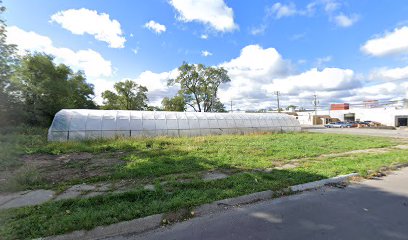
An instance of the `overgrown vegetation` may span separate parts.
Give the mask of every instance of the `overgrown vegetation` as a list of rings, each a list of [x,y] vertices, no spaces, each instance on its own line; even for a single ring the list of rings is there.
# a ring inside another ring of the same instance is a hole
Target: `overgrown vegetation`
[[[21,127],[16,127],[0,128],[0,169],[8,170],[12,170],[22,165],[22,163],[19,158],[20,158],[22,154],[30,154],[34,150],[46,144],[47,129],[40,128],[36,128],[25,126],[19,126]]]
[[[10,190],[16,191],[25,189],[42,184],[40,173],[34,168],[24,164],[20,157],[24,154],[29,154],[32,148],[33,149],[46,144],[46,129],[29,127],[25,126],[16,127],[0,128],[0,176],[2,176],[0,183],[0,192]],[[10,179],[7,181],[4,179]]]
[[[36,148],[32,148],[31,151],[37,153],[58,154],[74,152],[87,152],[96,153],[108,151],[135,151],[142,156],[148,152],[154,157],[176,158],[184,154],[198,158],[210,158],[219,161],[229,162],[233,161],[237,162],[244,161],[251,165],[253,161],[258,161],[270,163],[270,160],[280,160],[316,156],[327,153],[333,153],[361,149],[385,147],[397,144],[393,139],[365,136],[309,133],[299,133],[261,134],[231,135],[199,136],[195,137],[166,137],[144,138],[126,138],[91,140],[87,141],[55,142],[51,142]],[[222,160],[226,155],[228,159]]]
[[[390,147],[399,143],[395,140],[375,137],[325,134],[299,133],[239,135],[230,135],[175,138],[168,137],[100,140],[57,143],[46,143],[46,129],[21,127],[0,129],[0,164],[5,173],[14,173],[7,186],[0,189],[16,190],[42,188],[63,189],[70,185],[84,182],[113,181],[127,179],[140,182],[124,193],[112,193],[91,198],[56,201],[33,207],[25,207],[0,211],[0,236],[5,239],[16,239],[33,238],[57,234],[119,222],[158,213],[187,209],[217,200],[265,190],[280,190],[289,186],[353,172],[358,172],[364,176],[370,171],[376,171],[381,168],[408,162],[408,150],[393,150],[387,153],[354,154],[340,157],[321,156],[325,154],[347,152],[352,150]],[[227,173],[230,177],[206,182],[200,177],[204,173],[212,170]],[[296,167],[284,170],[273,168],[296,161]],[[155,184],[155,191],[150,191],[143,188],[146,183]],[[36,166],[37,161],[44,165]],[[53,179],[53,175],[61,178]]]
[[[269,189],[274,190],[279,190],[289,186],[358,171],[365,176],[369,170],[378,170],[384,166],[392,166],[396,164],[408,163],[408,150],[397,150],[392,152],[331,158],[323,158],[317,161],[305,161],[300,167],[289,170],[273,170],[269,173],[255,172],[238,173],[227,178],[208,182],[197,179],[191,182],[183,182],[171,181],[162,186],[156,183],[156,191],[149,191],[138,188],[130,192],[118,194],[113,194],[86,199],[67,200],[47,203],[36,207],[28,207],[4,211],[0,211],[0,235],[7,239],[15,239],[32,238],[63,233],[80,229],[90,229],[96,226],[110,224],[158,213],[172,211],[183,208],[191,208],[195,206],[217,200]]]
[[[85,182],[115,181],[125,179],[131,179],[145,182],[168,179],[181,174],[199,175],[203,172],[215,170],[232,173],[277,167],[295,159],[319,156],[323,154],[344,152],[353,150],[386,147],[397,144],[392,140],[372,137],[323,134],[299,133],[236,135],[230,135],[175,138],[167,137],[128,139],[124,138],[58,143],[54,142],[46,143],[46,129],[30,128],[18,128],[14,130],[2,129],[0,136],[0,166],[5,170],[1,172],[7,180],[0,182],[0,191],[15,191],[40,188],[54,189]]]

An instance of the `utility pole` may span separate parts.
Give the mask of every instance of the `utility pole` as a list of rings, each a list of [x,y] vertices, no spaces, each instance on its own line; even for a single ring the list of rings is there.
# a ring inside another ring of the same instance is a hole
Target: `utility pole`
[[[230,102],[230,112],[233,113],[232,100]]]
[[[277,103],[278,111],[280,114],[280,107],[279,98],[280,92],[279,91],[275,91],[275,95],[277,96]]]
[[[317,114],[317,106],[319,103],[319,101],[317,99],[317,95],[315,94],[313,95],[314,97],[313,103],[314,107],[315,117]]]

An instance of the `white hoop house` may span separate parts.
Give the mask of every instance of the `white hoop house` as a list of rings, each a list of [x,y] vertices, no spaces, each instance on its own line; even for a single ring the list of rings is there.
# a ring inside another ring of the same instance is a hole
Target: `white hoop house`
[[[53,141],[83,140],[87,139],[106,138],[110,138],[118,136],[126,137],[155,136],[193,136],[206,135],[229,134],[241,134],[259,132],[281,132],[300,131],[300,124],[294,117],[286,114],[272,113],[214,113],[192,112],[133,111],[115,110],[61,110],[56,115],[48,132],[48,140]]]

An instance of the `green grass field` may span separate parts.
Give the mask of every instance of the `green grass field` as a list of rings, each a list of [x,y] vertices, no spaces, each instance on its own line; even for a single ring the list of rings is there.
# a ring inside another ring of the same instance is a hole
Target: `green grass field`
[[[7,181],[0,183],[0,191],[12,191],[41,188],[54,189],[60,189],[74,184],[127,179],[143,179],[147,181],[153,181],[159,178],[168,179],[174,175],[195,176],[197,172],[216,170],[236,172],[277,167],[294,159],[319,156],[323,154],[338,153],[354,150],[384,147],[388,147],[397,144],[393,140],[374,137],[301,133],[236,135],[174,138],[163,137],[151,138],[103,140],[77,142],[47,143],[45,137],[46,131],[39,129],[25,129],[8,133],[1,136],[0,166],[13,174]],[[72,154],[85,155],[85,153],[92,154],[85,159],[60,162],[60,156],[70,159]],[[69,178],[53,178],[54,175],[71,175]],[[22,160],[24,154],[29,155]]]
[[[155,184],[155,191],[144,190],[142,184],[124,193],[112,193],[86,199],[75,199],[49,202],[41,205],[0,211],[0,235],[5,239],[17,239],[34,238],[64,233],[81,229],[90,229],[94,227],[165,212],[187,209],[209,202],[265,190],[281,190],[292,185],[318,180],[348,173],[357,172],[364,176],[370,171],[377,171],[381,168],[408,163],[408,150],[391,149],[389,152],[350,154],[343,156],[321,156],[326,154],[347,152],[352,150],[390,147],[399,144],[397,140],[364,136],[300,133],[211,136],[187,138],[160,138],[123,139],[60,143],[46,143],[42,135],[29,134],[34,141],[14,140],[24,138],[21,133],[7,133],[13,141],[5,149],[13,149],[11,154],[0,153],[1,160],[9,159],[1,164],[11,171],[16,171],[26,165],[28,161],[22,161],[22,155],[27,154],[31,162],[37,157],[51,160],[49,164],[57,163],[59,158],[86,153],[89,158],[64,163],[60,161],[56,169],[47,165],[47,171],[36,169],[39,179],[46,174],[52,175],[52,171],[57,171],[75,173],[76,170],[86,169],[87,165],[98,163],[100,158],[121,159],[113,165],[97,165],[96,169],[90,168],[89,171],[98,171],[99,175],[79,178],[61,179],[53,185],[42,182],[22,181],[20,188],[37,188],[42,187],[53,188],[63,185],[71,185],[80,182],[114,181],[128,179]],[[212,170],[228,173],[229,177],[211,181],[203,181],[201,174]],[[275,167],[296,161],[296,167],[289,169],[279,169]],[[7,137],[3,135],[0,140],[4,141]],[[179,182],[180,178],[190,180]],[[105,167],[104,172],[99,169]]]

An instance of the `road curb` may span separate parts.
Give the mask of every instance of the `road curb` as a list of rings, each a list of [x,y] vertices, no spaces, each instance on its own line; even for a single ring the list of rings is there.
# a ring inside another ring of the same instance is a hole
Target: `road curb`
[[[318,181],[301,184],[289,187],[289,188],[292,192],[296,192],[309,190],[319,188],[324,186],[328,184],[340,183],[345,181],[352,177],[356,177],[360,175],[357,173],[352,173],[350,174],[337,176],[332,178],[320,180]]]
[[[160,227],[163,218],[163,214],[157,214],[141,218],[122,222],[105,226],[100,226],[88,231],[82,230],[76,231],[62,235],[46,237],[45,240],[61,240],[82,239],[86,240],[93,239],[98,239],[111,237],[124,234],[135,234],[144,232],[153,229]]]
[[[212,203],[202,205],[197,207],[193,210],[195,216],[202,216],[204,215],[222,211],[231,207],[235,207],[271,199],[275,196],[293,192],[299,192],[323,187],[328,184],[332,184],[341,183],[347,181],[349,178],[359,176],[358,172],[353,174],[342,175],[335,177],[293,186],[277,191],[273,191],[269,190],[227,199],[219,200]],[[105,226],[100,226],[88,231],[80,230],[61,235],[47,237],[41,239],[52,240],[91,239],[98,239],[112,237],[127,234],[136,234],[155,229],[161,226],[164,214],[157,214],[141,218],[122,222]]]
[[[270,199],[274,196],[275,192],[270,190],[259,192],[254,193],[233,198],[225,199],[216,201],[212,203],[202,205],[195,208],[194,211],[196,216],[201,216],[221,211],[227,209],[231,207],[253,203]]]

